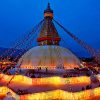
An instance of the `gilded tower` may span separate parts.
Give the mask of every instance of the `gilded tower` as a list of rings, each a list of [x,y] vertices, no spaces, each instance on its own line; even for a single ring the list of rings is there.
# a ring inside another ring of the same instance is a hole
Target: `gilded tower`
[[[37,39],[38,45],[59,45],[60,38],[54,24],[52,20],[54,15],[53,12],[54,11],[50,8],[50,4],[49,2],[47,8],[44,12],[44,22],[42,27],[38,38]]]

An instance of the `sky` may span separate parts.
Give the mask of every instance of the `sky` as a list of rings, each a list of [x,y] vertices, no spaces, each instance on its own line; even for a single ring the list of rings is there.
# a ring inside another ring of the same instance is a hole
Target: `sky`
[[[39,22],[43,19],[43,14],[44,8],[45,10],[49,1],[51,5],[51,7],[54,11],[54,19],[55,19],[59,22],[65,27],[82,40],[86,42],[86,43],[90,45],[94,48],[98,50],[100,50],[100,10],[100,0],[0,0],[0,47],[10,47],[12,43],[14,43],[18,38],[23,36],[24,34],[30,30]],[[66,37],[66,39],[67,42],[71,42],[71,40],[67,40],[70,37]],[[79,49],[75,46],[74,44],[72,48],[74,48]],[[58,28],[57,26],[57,30],[61,30]],[[58,31],[61,33],[64,31]],[[70,46],[70,43],[69,44]]]

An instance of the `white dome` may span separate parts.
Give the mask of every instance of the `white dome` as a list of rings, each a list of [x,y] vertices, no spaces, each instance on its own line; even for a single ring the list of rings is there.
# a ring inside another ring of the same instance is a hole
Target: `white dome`
[[[35,69],[42,67],[40,68],[42,69],[46,68],[51,69],[62,68],[64,67],[66,69],[72,69],[76,67],[79,67],[80,63],[79,59],[71,52],[67,49],[59,46],[48,45],[50,46],[40,46],[34,47],[25,53],[19,60],[18,65],[20,65],[20,68]]]

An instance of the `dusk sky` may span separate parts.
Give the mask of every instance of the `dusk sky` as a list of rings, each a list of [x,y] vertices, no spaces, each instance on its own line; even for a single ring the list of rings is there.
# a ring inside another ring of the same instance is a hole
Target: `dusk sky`
[[[100,0],[0,0],[0,47],[10,47],[11,44],[17,39],[22,36],[28,31],[32,29],[35,25],[43,19],[43,13],[44,9],[46,9],[48,1],[49,3],[50,1],[51,7],[54,11],[54,18],[58,21],[65,27],[77,36],[82,40],[83,40],[88,44],[92,46],[92,47],[100,50]],[[74,44],[73,47],[73,48],[77,48]],[[69,39],[69,37],[65,37],[67,38]],[[61,30],[60,32],[62,32]],[[67,39],[65,40],[67,41]],[[70,42],[69,40],[68,41]],[[70,46],[70,43],[69,44]]]

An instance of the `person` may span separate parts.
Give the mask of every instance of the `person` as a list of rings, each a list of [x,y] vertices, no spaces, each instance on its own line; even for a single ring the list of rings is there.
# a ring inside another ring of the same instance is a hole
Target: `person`
[[[30,73],[30,76],[31,78],[35,78],[35,75],[32,73]]]
[[[13,98],[11,91],[10,93],[9,91],[4,99],[5,100],[15,100],[14,96]]]
[[[48,68],[46,66],[46,72],[48,72]]]

